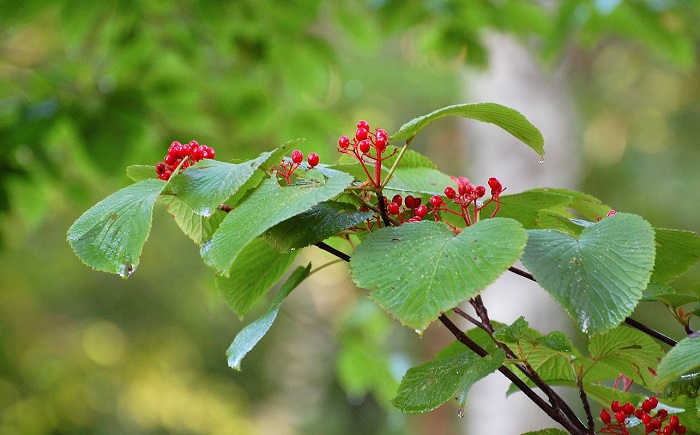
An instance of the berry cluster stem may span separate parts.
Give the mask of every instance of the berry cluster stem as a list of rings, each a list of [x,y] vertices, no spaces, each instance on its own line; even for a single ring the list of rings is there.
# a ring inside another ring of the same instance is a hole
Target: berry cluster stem
[[[386,187],[386,186],[392,177],[402,158],[408,149],[413,139],[413,137],[406,141],[405,145],[401,148],[397,156],[386,177],[383,181],[380,186],[382,188]]]

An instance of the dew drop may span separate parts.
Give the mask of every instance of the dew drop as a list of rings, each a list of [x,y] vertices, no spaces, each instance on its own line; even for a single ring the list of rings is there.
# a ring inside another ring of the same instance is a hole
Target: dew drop
[[[544,156],[541,156],[539,160],[539,164],[543,164],[544,162]]]
[[[210,217],[212,214],[212,209],[209,207],[204,207],[200,209],[200,215],[202,215],[204,217]]]

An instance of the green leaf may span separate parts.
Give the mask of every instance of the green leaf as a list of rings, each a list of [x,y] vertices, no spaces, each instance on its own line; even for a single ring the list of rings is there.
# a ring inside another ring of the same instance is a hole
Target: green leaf
[[[155,166],[147,165],[132,165],[126,168],[126,172],[128,177],[135,182],[142,181],[148,179],[152,179],[157,177]]]
[[[173,195],[168,195],[164,194],[157,199],[166,206],[168,212],[174,219],[182,231],[197,244],[200,245],[210,240],[217,228],[226,216],[226,213],[220,210],[214,211],[210,216],[206,217],[196,213],[186,204],[177,197]]]
[[[558,230],[528,230],[529,237],[522,261],[543,288],[548,291],[557,302],[562,305],[584,333],[597,334],[610,330],[620,324],[626,316],[630,315],[641,298],[650,276],[654,261],[655,250],[653,227],[637,215],[618,213],[583,230],[578,240]]]
[[[296,253],[280,254],[267,243],[263,237],[258,237],[242,249],[240,254],[233,263],[228,276],[217,276],[216,281],[217,289],[232,311],[242,319],[256,301],[273,285],[282,277],[295,258]]]
[[[528,328],[528,322],[521,315],[513,324],[505,327],[496,329],[494,332],[494,338],[499,341],[503,342],[516,343],[522,336]]]
[[[561,429],[552,428],[548,428],[546,429],[539,430],[537,431],[533,431],[522,434],[523,435],[567,435],[567,432],[561,430]]]
[[[327,238],[333,236],[346,229],[356,225],[373,216],[375,212],[360,212],[355,205],[336,201],[327,201],[313,207],[309,210],[282,222],[269,229],[265,234],[267,241],[280,252],[286,252],[311,245]]]
[[[350,262],[352,279],[360,287],[370,289],[372,298],[402,323],[416,330],[423,330],[441,313],[474,296],[491,283],[519,258],[526,240],[526,233],[519,223],[509,219],[496,218],[483,220],[456,235],[443,223],[426,221],[381,229],[367,236],[358,247]]]
[[[663,390],[663,396],[674,399],[682,395],[692,398],[696,398],[700,397],[700,373],[691,373],[693,374],[683,375],[675,379],[671,380]]]
[[[118,274],[127,279],[136,269],[143,246],[149,235],[152,221],[153,208],[158,196],[166,185],[164,181],[157,179],[150,179],[135,183],[116,192],[95,205],[78,218],[68,230],[68,240],[73,250],[85,264],[97,270]]]
[[[238,333],[228,350],[226,351],[229,366],[236,370],[240,370],[241,361],[245,356],[262,338],[269,330],[277,315],[283,300],[310,274],[311,264],[304,267],[300,266],[293,272],[285,283],[280,289],[272,305],[264,315],[248,325]]]
[[[201,251],[206,263],[212,266],[221,273],[226,275],[242,249],[255,238],[273,226],[307,210],[319,203],[331,199],[343,191],[353,181],[352,176],[339,172],[324,183],[308,183],[281,188],[273,178],[265,180],[233,210],[226,217],[214,235],[211,241],[203,246]]]
[[[411,413],[420,413],[432,410],[453,398],[459,396],[461,407],[466,399],[466,394],[473,384],[497,370],[505,359],[505,354],[500,349],[492,355],[482,358],[470,351],[434,360],[422,365],[409,369],[401,382],[397,395],[392,400],[393,405],[402,412]]]
[[[567,207],[576,212],[586,220],[594,222],[601,218],[605,217],[611,209],[608,205],[603,204],[599,199],[588,194],[561,188],[542,188],[530,190],[533,191],[538,191],[568,196],[571,198],[571,202]]]
[[[404,196],[407,194],[417,194],[427,196],[438,195],[442,195],[446,186],[454,184],[451,178],[447,175],[437,170],[425,167],[416,167],[414,168],[400,168],[395,171],[390,181],[386,187],[387,191],[399,192]],[[385,170],[384,174],[388,173]]]
[[[542,157],[544,153],[544,140],[540,131],[521,114],[515,110],[498,104],[490,103],[482,103],[478,104],[468,104],[448,106],[412,120],[401,127],[398,132],[391,136],[391,140],[408,140],[414,137],[426,126],[437,119],[447,116],[461,116],[480,121],[494,124],[502,128],[529,146]]]
[[[655,374],[659,361],[663,355],[663,350],[653,339],[644,333],[632,328],[622,326],[608,332],[594,336],[589,343],[589,351],[593,360],[612,368],[617,373],[622,373],[628,378],[650,389],[655,390]]]
[[[695,335],[685,338],[670,350],[659,365],[658,370],[658,383],[662,386],[666,384],[670,381],[690,372],[696,372],[700,371],[700,336]]]
[[[543,336],[538,339],[538,342],[556,351],[563,352],[572,352],[574,348],[573,344],[567,335],[559,331],[553,331]]]
[[[242,163],[235,164],[205,159],[190,167],[171,178],[170,185],[178,197],[193,209],[195,213],[205,216],[210,216],[217,207],[238,191],[260,166],[264,162],[275,152],[271,151],[262,154],[256,159]]]
[[[497,217],[510,218],[519,222],[527,229],[533,229],[538,228],[539,214],[541,210],[549,209],[555,207],[562,208],[568,205],[571,201],[571,197],[561,194],[545,192],[538,190],[530,190],[510,195],[504,195],[500,197],[501,203],[501,207]],[[490,216],[495,209],[495,204],[491,203],[482,210],[481,216]]]
[[[694,232],[668,229],[662,229],[656,228],[656,259],[652,279],[664,283],[668,283],[685,272],[700,260],[700,238],[696,236]]]

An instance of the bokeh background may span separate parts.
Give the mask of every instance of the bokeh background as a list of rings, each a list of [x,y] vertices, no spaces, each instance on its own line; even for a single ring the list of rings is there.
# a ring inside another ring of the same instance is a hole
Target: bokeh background
[[[241,373],[228,369],[224,352],[243,325],[265,309],[263,302],[243,322],[230,312],[215,290],[213,275],[200,261],[197,249],[159,207],[138,272],[127,281],[88,269],[71,251],[64,236],[69,225],[92,204],[129,183],[125,166],[159,162],[172,140],[196,140],[214,147],[220,160],[252,158],[286,140],[304,137],[303,152],[318,151],[323,162],[334,160],[337,136],[350,133],[359,118],[393,133],[404,122],[445,105],[485,100],[514,106],[543,128],[560,126],[573,144],[558,160],[540,165],[537,170],[576,174],[564,183],[596,196],[615,209],[644,215],[654,226],[700,231],[700,72],[697,61],[700,38],[700,2],[689,0],[574,0],[274,1],[0,1],[0,434],[85,433],[230,433],[235,434],[470,433],[451,404],[424,416],[406,416],[392,410],[389,401],[405,368],[429,360],[450,338],[430,328],[422,339],[398,326],[348,283],[342,264],[316,274],[287,300],[275,326],[245,361]],[[475,140],[469,122],[444,120],[430,128],[414,143],[447,173],[470,176],[478,150],[493,145]],[[518,70],[525,55],[542,83],[556,83],[567,123],[537,115],[551,95],[539,95],[527,77],[502,76],[498,90],[488,77]],[[658,307],[643,309],[634,316],[680,338],[668,315]],[[696,267],[675,283],[680,289],[699,285],[700,270]],[[501,56],[496,66],[494,52],[505,44],[517,47],[519,56]],[[331,259],[310,249],[299,258],[320,265]],[[509,165],[507,153],[491,156],[492,168]],[[508,96],[530,90],[514,105]],[[489,168],[490,175],[506,179],[508,174]],[[507,185],[513,193],[530,186]],[[556,139],[544,147],[557,150]],[[544,417],[539,427],[551,426]]]

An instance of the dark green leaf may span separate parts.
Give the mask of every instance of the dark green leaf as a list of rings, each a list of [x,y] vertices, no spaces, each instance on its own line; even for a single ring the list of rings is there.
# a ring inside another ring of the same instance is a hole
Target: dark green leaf
[[[342,192],[346,187],[352,183],[352,176],[341,172],[332,177],[324,183],[307,183],[281,188],[274,179],[268,179],[263,182],[233,210],[229,213],[220,226],[209,243],[203,245],[201,253],[207,263],[223,274],[227,274],[240,252],[247,244],[273,226],[296,215],[308,210],[318,203],[329,200]]]
[[[273,285],[282,277],[292,262],[296,253],[281,254],[271,247],[262,237],[258,237],[242,249],[231,268],[228,277],[219,275],[216,279],[217,289],[232,311],[241,318],[245,315],[254,303]]]
[[[281,252],[286,252],[311,245],[332,236],[346,229],[356,225],[373,216],[375,212],[360,212],[354,204],[332,201],[328,201],[318,204],[309,210],[280,223],[265,232],[265,237],[270,244]]]
[[[666,284],[686,271],[700,260],[700,238],[696,236],[694,232],[668,229],[663,229],[655,228],[656,240],[656,259],[652,279]]]
[[[226,352],[229,366],[236,370],[240,370],[240,365],[242,360],[245,356],[262,338],[269,330],[277,315],[283,301],[309,274],[311,266],[310,264],[305,267],[299,266],[291,275],[281,288],[272,305],[264,315],[248,325],[238,333],[230,347]]]
[[[479,103],[448,106],[412,120],[401,127],[398,132],[391,136],[391,140],[408,140],[414,137],[426,126],[437,119],[447,116],[460,116],[496,125],[502,128],[529,146],[540,155],[544,156],[544,140],[540,131],[521,114],[515,110],[504,106],[492,103]]]
[[[691,373],[693,374],[683,375],[670,381],[666,386],[663,392],[663,397],[675,398],[682,395],[692,398],[696,398],[700,397],[700,373]]]
[[[578,240],[558,230],[528,230],[529,238],[522,261],[543,288],[549,292],[556,301],[562,305],[584,333],[593,334],[605,332],[620,324],[636,307],[649,280],[654,259],[654,232],[649,223],[635,215],[619,213],[584,229]]]
[[[505,354],[500,349],[492,355],[482,358],[470,351],[434,360],[420,366],[409,369],[401,382],[397,395],[392,400],[393,405],[402,412],[411,413],[421,413],[435,409],[449,400],[456,397],[460,398],[460,406],[463,406],[466,394],[473,384],[497,370],[505,359]]]
[[[426,221],[381,229],[366,237],[357,249],[351,261],[351,276],[358,286],[372,291],[370,296],[386,310],[404,324],[416,330],[423,330],[441,313],[474,296],[499,276],[519,258],[526,240],[526,233],[519,223],[509,219],[496,218],[483,220],[456,235],[443,223]]]
[[[127,279],[136,269],[143,246],[150,232],[153,210],[156,200],[167,183],[158,179],[150,179],[135,183],[112,194],[88,210],[74,222],[68,231],[68,241],[75,252],[85,264],[97,270],[118,274]]]

